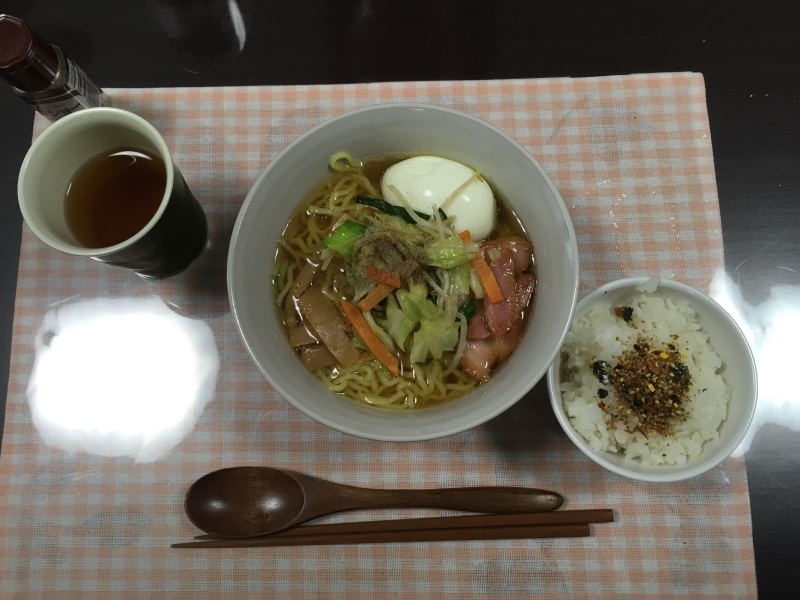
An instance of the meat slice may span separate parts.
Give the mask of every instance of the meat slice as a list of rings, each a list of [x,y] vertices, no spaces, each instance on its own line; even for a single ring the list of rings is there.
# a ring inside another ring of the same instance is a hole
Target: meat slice
[[[475,314],[469,321],[467,331],[467,339],[471,340],[476,339],[484,339],[493,335],[487,324],[482,311]]]
[[[484,317],[489,328],[496,336],[501,336],[508,332],[517,316],[516,285],[514,275],[514,260],[512,250],[504,248],[499,257],[491,261],[490,268],[494,274],[503,296],[504,300],[497,303],[486,302],[483,309]]]
[[[488,381],[491,374],[491,368],[496,361],[496,355],[492,347],[491,339],[483,340],[468,340],[465,345],[463,353],[461,358],[460,365],[468,375],[480,381]]]
[[[503,337],[493,339],[493,347],[497,362],[502,361],[509,357],[518,346],[522,338],[522,321],[518,319],[507,333]]]
[[[317,337],[321,340],[342,366],[346,367],[350,366],[359,360],[360,354],[351,342],[347,325],[336,307],[318,288],[311,286],[297,301],[297,305],[305,323],[310,326]]]
[[[490,260],[488,250],[495,249],[499,250],[508,249],[512,251],[514,258],[514,274],[520,274],[531,266],[533,259],[533,248],[530,242],[519,236],[508,236],[510,237],[501,238],[483,243],[481,247],[484,257],[488,261]]]
[[[462,356],[460,365],[469,376],[484,382],[490,379],[493,367],[510,356],[519,344],[522,338],[522,320],[517,320],[506,334],[501,337],[492,337],[484,339],[467,341]]]
[[[491,266],[500,284],[505,300],[499,303],[484,302],[484,308],[470,320],[467,335],[467,339],[484,339],[490,335],[502,336],[510,330],[517,320],[521,318],[523,310],[528,306],[534,290],[534,278],[529,274],[520,274],[512,285],[507,273],[508,265],[508,256],[506,255],[493,261]],[[499,261],[505,260],[504,265],[494,265]],[[500,277],[497,273],[504,268],[504,272]],[[508,290],[513,289],[513,294]]]
[[[534,292],[534,282],[533,277],[529,274],[522,274],[517,277],[515,288],[515,292],[517,304],[518,317],[527,307]]]

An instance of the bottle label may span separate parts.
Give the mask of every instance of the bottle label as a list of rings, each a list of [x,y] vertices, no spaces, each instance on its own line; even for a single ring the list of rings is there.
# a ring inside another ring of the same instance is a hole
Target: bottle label
[[[103,93],[88,77],[83,71],[67,57],[68,70],[67,85],[70,88],[79,92],[82,98],[87,104],[81,108],[96,107],[101,106],[101,97]]]
[[[108,104],[107,97],[88,77],[77,65],[67,58],[67,78],[62,93],[46,99],[38,99],[26,98],[26,102],[33,106],[42,114],[51,120],[56,120],[73,112],[86,108],[104,106]]]

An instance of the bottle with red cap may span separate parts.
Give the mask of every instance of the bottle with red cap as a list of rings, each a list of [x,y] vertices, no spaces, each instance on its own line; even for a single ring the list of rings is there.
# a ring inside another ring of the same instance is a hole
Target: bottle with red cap
[[[14,92],[43,115],[53,121],[80,109],[108,105],[108,99],[105,93],[89,79],[87,75],[56,46],[50,44],[24,20],[5,14],[0,14],[0,75],[11,84]]]

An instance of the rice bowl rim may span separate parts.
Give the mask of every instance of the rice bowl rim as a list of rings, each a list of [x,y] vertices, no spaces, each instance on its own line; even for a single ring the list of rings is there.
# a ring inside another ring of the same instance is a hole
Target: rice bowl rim
[[[621,458],[621,461],[630,464],[630,468],[616,464],[607,457],[620,458],[623,454],[608,451],[598,452],[574,429],[564,408],[560,387],[561,379],[561,357],[564,350],[563,344],[556,358],[550,366],[547,375],[548,390],[552,407],[559,424],[570,439],[586,456],[599,465],[619,475],[639,481],[667,483],[689,479],[711,470],[730,456],[745,436],[752,422],[757,403],[758,390],[756,364],[752,351],[745,335],[735,320],[722,306],[709,296],[690,286],[671,279],[645,276],[611,281],[591,291],[577,302],[569,329],[597,303],[605,301],[604,297],[611,292],[658,295],[659,289],[665,289],[683,297],[696,313],[698,303],[710,309],[738,343],[735,368],[746,373],[754,392],[746,398],[748,406],[738,428],[723,441],[723,435],[717,440],[705,440],[700,457],[690,458],[682,465],[642,465],[638,459]],[[698,314],[697,318],[703,332],[709,335],[709,341],[715,352],[719,354],[717,347]],[[733,400],[735,390],[731,390],[726,419],[718,427],[719,432],[731,417],[730,404]],[[656,290],[652,292],[638,290],[642,285],[656,283]],[[708,444],[718,444],[714,452],[709,454]]]

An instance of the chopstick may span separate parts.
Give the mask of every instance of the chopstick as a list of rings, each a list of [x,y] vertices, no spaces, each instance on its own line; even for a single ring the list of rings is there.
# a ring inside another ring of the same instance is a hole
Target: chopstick
[[[457,528],[565,524],[614,522],[613,511],[609,509],[588,509],[582,510],[555,511],[540,513],[489,514],[442,517],[397,519],[393,520],[352,522],[331,524],[300,526],[276,532],[264,537],[272,538],[311,535],[320,535],[382,531],[398,531]],[[203,535],[194,539],[198,540],[222,539],[217,536]]]
[[[508,539],[522,539],[568,537],[586,537],[590,535],[590,527],[588,523],[576,524],[492,527],[478,527],[447,529],[437,529],[402,531],[383,531],[278,537],[266,536],[251,538],[203,540],[191,542],[172,544],[172,548],[234,548],[336,545],[347,544],[452,541]]]
[[[234,539],[222,539],[211,536],[201,536],[193,542],[173,544],[175,548],[283,546],[407,542],[538,538],[551,537],[580,537],[590,535],[589,523],[614,522],[613,511],[609,509],[561,511],[538,513],[476,515],[358,522],[303,526],[277,532],[268,536]]]

